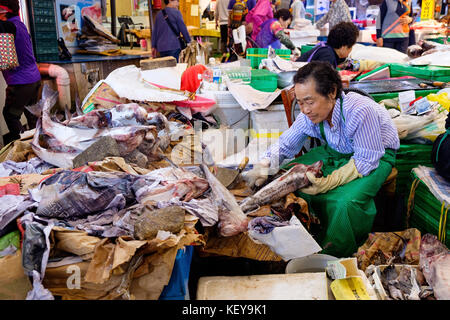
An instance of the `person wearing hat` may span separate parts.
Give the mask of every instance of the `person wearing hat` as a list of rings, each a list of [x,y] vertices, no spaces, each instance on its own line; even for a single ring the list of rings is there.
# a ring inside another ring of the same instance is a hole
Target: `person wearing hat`
[[[4,79],[7,84],[5,104],[3,110],[3,115],[10,133],[8,138],[4,142],[5,145],[11,141],[20,138],[20,133],[26,131],[20,120],[23,113],[25,113],[29,129],[35,128],[36,124],[37,118],[24,108],[26,106],[33,105],[38,101],[39,91],[41,84],[41,78],[39,70],[37,66],[33,51],[31,38],[25,25],[21,20],[19,16],[19,4],[18,0],[0,0],[0,20],[13,23],[16,29],[14,41],[18,58],[19,66],[13,69],[2,71]]]

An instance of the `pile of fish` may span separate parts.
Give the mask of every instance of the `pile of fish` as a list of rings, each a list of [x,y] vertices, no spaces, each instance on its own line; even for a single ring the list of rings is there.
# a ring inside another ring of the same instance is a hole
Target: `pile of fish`
[[[56,104],[57,94],[47,86],[44,86],[41,102],[30,108],[34,114],[41,115],[37,123],[32,145],[33,150],[42,160],[61,168],[71,168],[73,164],[73,159],[102,137],[108,136],[114,139],[117,143],[120,156],[127,156],[136,151],[145,155],[149,161],[160,159],[160,151],[164,151],[170,143],[170,133],[169,124],[165,116],[160,113],[149,113],[136,103],[118,105],[111,109],[98,109],[85,114],[78,112],[74,118],[66,109],[66,116],[64,121],[59,120],[55,113],[51,113],[52,107]]]
[[[308,186],[311,184],[306,175],[306,172],[312,172],[317,178],[322,176],[321,170],[323,163],[321,160],[311,165],[297,164],[290,169],[280,177],[272,181],[253,195],[241,200],[240,207],[243,212],[249,212],[263,205],[271,203],[297,190]]]
[[[442,300],[450,300],[450,251],[445,245],[441,243],[435,235],[429,234],[425,234],[422,238],[420,250],[420,263],[425,279],[432,287],[436,298]]]

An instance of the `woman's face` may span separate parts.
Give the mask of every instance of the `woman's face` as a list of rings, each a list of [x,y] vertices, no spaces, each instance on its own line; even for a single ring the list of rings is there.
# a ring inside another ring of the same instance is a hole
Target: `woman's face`
[[[342,47],[336,50],[335,50],[340,59],[347,58],[352,50],[352,47],[344,46],[342,46]]]
[[[288,28],[289,24],[290,26],[291,20],[292,19],[284,20],[281,18],[279,18],[279,21],[282,27],[284,28]]]
[[[317,124],[325,120],[331,120],[331,117],[335,102],[335,93],[336,89],[326,97],[323,96],[316,91],[316,85],[315,80],[310,78],[303,83],[299,83],[295,84],[294,90],[297,102],[300,108],[301,112],[307,116],[313,123]]]

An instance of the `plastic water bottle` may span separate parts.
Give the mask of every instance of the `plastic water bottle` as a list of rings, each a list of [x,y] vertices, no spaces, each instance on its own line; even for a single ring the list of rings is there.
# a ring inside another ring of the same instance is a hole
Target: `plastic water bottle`
[[[212,82],[215,83],[219,84],[221,81],[221,70],[219,66],[216,62],[215,58],[211,57],[209,60],[208,68],[212,69],[213,77]]]

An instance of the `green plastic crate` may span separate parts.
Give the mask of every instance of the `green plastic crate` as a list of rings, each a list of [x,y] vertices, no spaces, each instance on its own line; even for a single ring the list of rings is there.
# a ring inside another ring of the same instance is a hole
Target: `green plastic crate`
[[[441,217],[442,204],[432,193],[428,187],[420,178],[414,194],[414,205],[410,213],[410,226],[419,229],[422,234],[429,233],[433,234],[437,236],[439,232],[439,224]],[[445,244],[448,248],[450,245],[450,219],[447,217],[446,230]],[[417,177],[414,172],[411,172],[410,177],[411,184]]]
[[[261,48],[247,48],[246,58],[250,60],[251,66],[251,67],[256,69],[260,66],[259,65],[262,60],[267,58],[268,50],[269,49]],[[275,49],[275,53],[282,58],[286,60],[290,60],[291,50],[287,49]]]
[[[419,165],[432,166],[431,159],[431,155],[432,145],[414,144],[405,144],[401,143],[400,147],[397,151],[396,158],[395,167],[398,171],[398,174],[396,184],[396,193],[400,195],[408,195],[411,185],[410,176],[411,170]]]
[[[252,69],[251,74],[251,82],[250,84],[254,89],[266,92],[274,92],[277,88],[277,76],[276,74],[265,69]]]
[[[301,48],[301,54],[303,54],[314,48],[314,45],[302,45]]]
[[[447,82],[450,81],[450,67],[428,66],[412,66],[405,64],[393,63],[389,63],[391,77],[413,76],[417,78],[428,80],[441,81]]]
[[[398,98],[398,96],[399,92],[385,92],[387,93],[383,93],[371,94],[371,95],[376,102],[378,102],[385,99],[389,99]],[[435,93],[439,91],[439,89],[426,89],[424,90],[415,90],[415,97],[417,98],[421,96],[424,97],[428,95],[428,94]]]
[[[436,37],[438,38],[429,39],[425,39],[428,41],[437,42],[435,43],[445,44],[445,37]]]

